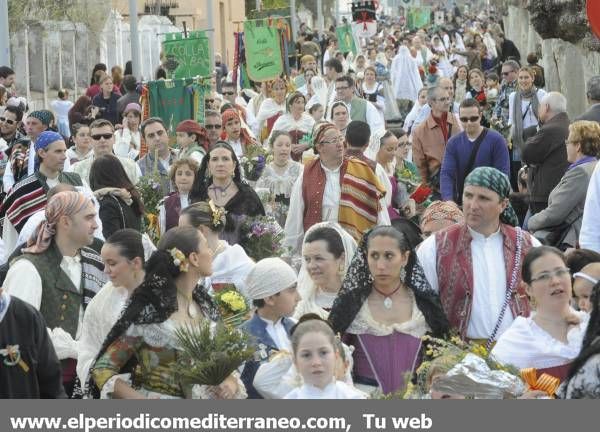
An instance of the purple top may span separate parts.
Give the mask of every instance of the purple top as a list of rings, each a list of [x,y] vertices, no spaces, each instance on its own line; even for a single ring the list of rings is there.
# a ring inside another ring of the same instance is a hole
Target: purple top
[[[385,394],[393,393],[404,386],[404,379],[407,372],[412,373],[417,367],[418,355],[421,345],[421,339],[404,333],[395,332],[386,336],[376,336],[367,334],[357,335],[352,335],[352,342],[355,346],[354,357],[354,375],[359,378],[364,378],[377,381]]]

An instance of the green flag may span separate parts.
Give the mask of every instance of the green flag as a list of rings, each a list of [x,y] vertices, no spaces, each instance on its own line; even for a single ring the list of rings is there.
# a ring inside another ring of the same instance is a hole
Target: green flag
[[[419,29],[425,27],[430,24],[431,14],[430,8],[426,7],[413,7],[409,8],[407,16],[407,25],[410,30],[414,30]]]
[[[356,44],[353,36],[352,29],[350,25],[344,25],[336,28],[336,33],[339,45],[339,51],[345,54],[351,51],[355,56],[357,53]]]
[[[150,114],[153,118],[155,116],[161,118],[165,124],[168,133],[172,136],[175,134],[175,129],[181,121],[194,118],[197,114],[193,112],[193,93],[190,87],[194,80],[191,79],[179,79],[171,81],[160,80],[148,82]]]
[[[265,25],[258,27],[256,25],[256,21],[246,21],[244,24],[244,29],[247,69],[247,72],[250,79],[257,82],[262,82],[272,80],[279,76],[284,70],[281,49],[280,39],[278,30]]]
[[[184,38],[181,33],[169,33],[165,35],[165,39],[162,44],[164,54],[166,58],[167,77],[171,79],[176,78],[190,78],[198,76],[207,76],[211,75],[212,69],[210,62],[210,45],[209,40],[203,32],[200,31],[190,32],[188,38]]]

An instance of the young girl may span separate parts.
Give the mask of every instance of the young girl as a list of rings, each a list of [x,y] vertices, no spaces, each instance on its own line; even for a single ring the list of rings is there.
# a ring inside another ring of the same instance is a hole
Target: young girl
[[[341,381],[336,380],[335,374],[336,370],[336,363],[340,353],[334,332],[327,322],[314,315],[305,315],[293,329],[291,335],[294,363],[304,382],[302,386],[293,390],[285,396],[285,399],[365,399],[365,395],[351,386]]]
[[[170,177],[171,181],[175,186],[176,191],[165,197],[159,206],[159,224],[161,234],[173,227],[177,226],[181,211],[189,205],[189,199],[188,195],[194,183],[195,177],[198,170],[198,164],[193,158],[184,158],[176,161],[171,165],[170,172]]]

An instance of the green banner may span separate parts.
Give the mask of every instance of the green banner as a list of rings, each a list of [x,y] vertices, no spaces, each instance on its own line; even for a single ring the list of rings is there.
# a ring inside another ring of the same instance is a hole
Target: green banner
[[[427,7],[420,7],[414,8],[408,8],[407,21],[407,25],[410,30],[416,30],[425,27],[429,25],[431,20],[431,9]]]
[[[278,30],[268,26],[264,26],[257,27],[255,21],[248,21],[244,23],[245,47],[246,51],[247,71],[250,79],[257,82],[262,82],[272,80],[279,76],[283,71],[284,68],[282,58],[280,39]]]
[[[346,24],[345,26],[336,27],[336,33],[338,41],[340,51],[345,54],[345,53],[352,52],[355,56],[357,53],[356,46],[351,26]]]
[[[210,43],[204,32],[199,31],[189,32],[188,38],[184,38],[182,33],[171,33],[165,34],[165,39],[162,44],[163,50],[166,60],[167,77],[171,79],[176,78],[191,78],[199,76],[209,76],[213,69],[210,64]]]
[[[161,80],[148,82],[150,115],[153,117],[160,117],[164,122],[168,132],[171,136],[175,135],[175,129],[181,121],[194,118],[197,114],[193,112],[194,104],[192,87],[190,87],[195,81],[191,79],[179,79],[175,80]]]

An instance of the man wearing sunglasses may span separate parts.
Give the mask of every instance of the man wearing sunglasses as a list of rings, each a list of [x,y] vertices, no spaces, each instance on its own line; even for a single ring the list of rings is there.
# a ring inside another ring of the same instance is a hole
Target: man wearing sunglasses
[[[501,71],[501,78],[502,82],[495,109],[493,114],[492,123],[499,122],[505,125],[508,124],[509,114],[509,98],[512,93],[516,91],[518,79],[518,72],[520,68],[519,63],[513,60],[509,60],[503,63]]]
[[[220,135],[222,131],[222,124],[221,115],[219,112],[212,110],[206,110],[205,115],[205,121],[204,128],[206,129],[209,142],[209,146],[213,145],[220,140]]]
[[[6,143],[9,150],[12,148],[13,143],[24,137],[18,130],[23,117],[23,112],[19,108],[12,106],[7,106],[0,117],[0,136]]]
[[[90,134],[92,139],[93,155],[92,157],[78,162],[73,165],[72,171],[78,174],[84,180],[89,183],[89,176],[92,164],[96,158],[108,154],[113,154],[113,149],[115,142],[114,131],[114,127],[110,121],[103,119],[97,119],[90,126]],[[116,156],[123,166],[132,184],[137,184],[142,175],[141,171],[137,164],[132,160],[124,157]],[[65,171],[69,171],[70,169],[65,168]]]
[[[460,104],[459,113],[459,119],[465,131],[449,139],[440,172],[441,190],[442,200],[454,200],[458,205],[462,205],[462,197],[464,185],[464,180],[475,167],[485,166],[494,167],[508,176],[510,175],[510,163],[508,149],[506,142],[502,135],[495,131],[485,128],[481,124],[481,107],[477,100],[471,98],[465,100]]]

